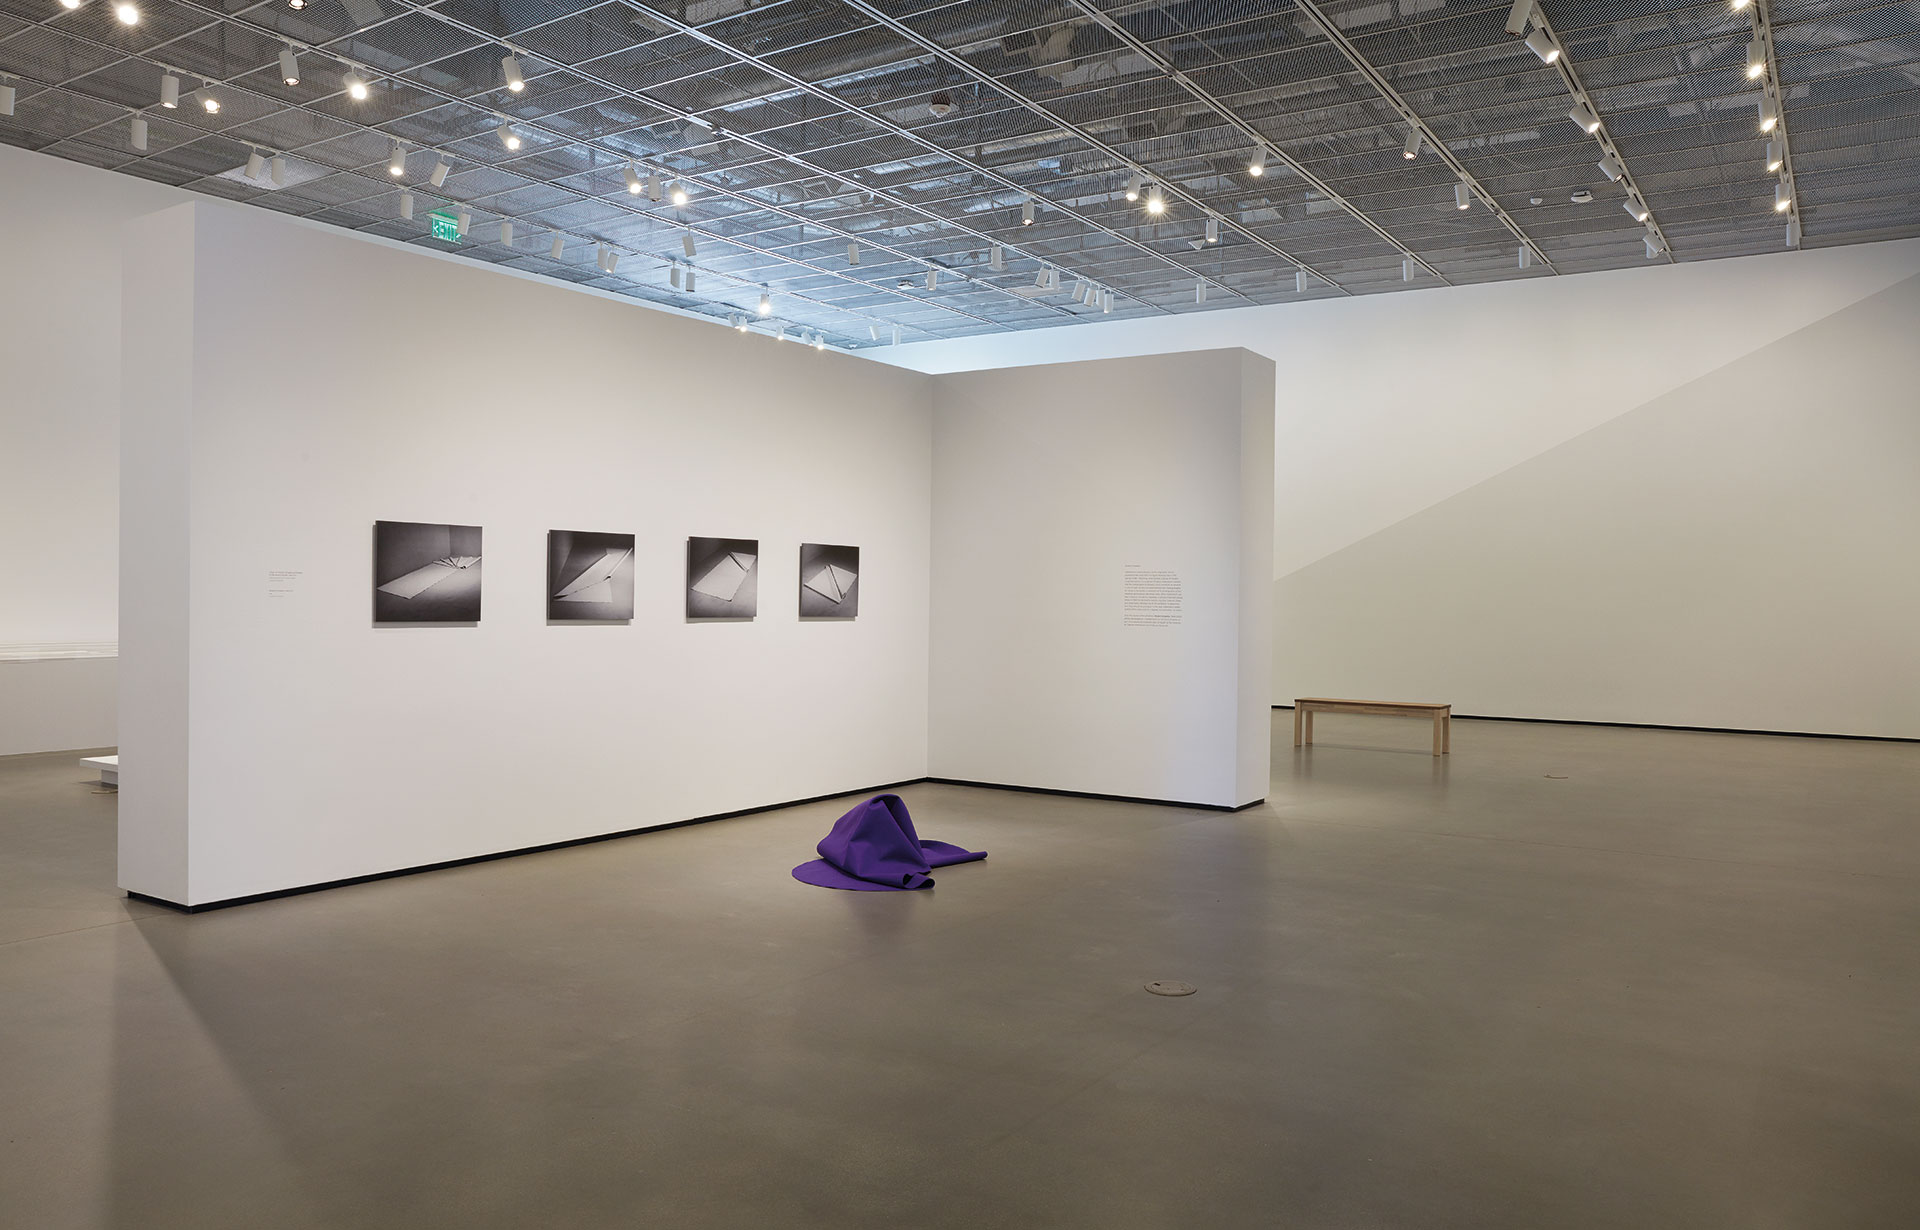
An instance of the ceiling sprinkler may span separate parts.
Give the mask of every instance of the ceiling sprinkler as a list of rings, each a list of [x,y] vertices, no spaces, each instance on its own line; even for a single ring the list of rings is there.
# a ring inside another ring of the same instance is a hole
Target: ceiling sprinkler
[[[956,108],[951,95],[945,91],[935,92],[929,101],[928,108],[931,114],[937,118],[943,118],[951,114]]]

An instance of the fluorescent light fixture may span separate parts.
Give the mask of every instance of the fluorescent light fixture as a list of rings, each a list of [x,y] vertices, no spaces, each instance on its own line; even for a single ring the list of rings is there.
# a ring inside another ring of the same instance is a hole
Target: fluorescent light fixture
[[[259,180],[265,171],[265,158],[259,150],[255,149],[249,152],[245,167],[245,174],[248,179]]]
[[[1766,145],[1765,169],[1770,173],[1778,172],[1784,164],[1784,156],[1779,142],[1775,140],[1769,140]]]
[[[1138,201],[1143,184],[1143,174],[1136,169],[1129,178],[1125,192],[1125,198],[1129,201]]]
[[[404,176],[406,168],[405,162],[406,156],[404,146],[396,139],[392,145],[388,167],[389,175],[396,178]]]
[[[1023,201],[1021,221],[1022,225],[1032,225],[1034,221],[1035,205],[1033,198],[1029,197]]]
[[[410,220],[414,217],[415,199],[411,190],[402,190],[400,202],[400,216],[402,220]]]
[[[1783,178],[1776,186],[1773,209],[1777,212],[1784,212],[1789,209],[1792,203],[1792,194],[1789,186]]]
[[[1769,133],[1773,131],[1777,124],[1779,117],[1778,109],[1772,98],[1768,96],[1763,96],[1758,105],[1759,123],[1759,130],[1764,133]]]
[[[1650,215],[1650,211],[1646,206],[1636,199],[1629,197],[1623,204],[1623,209],[1637,222],[1644,223]]]
[[[1764,47],[1760,39],[1756,38],[1748,42],[1747,49],[1746,77],[1751,80],[1763,76],[1766,71],[1766,57]]]
[[[625,182],[628,193],[632,195],[640,195],[644,189],[644,184],[634,161],[630,159],[624,173]]]
[[[300,78],[296,54],[292,46],[288,45],[283,47],[278,56],[283,82],[286,86],[295,86],[299,84]]]
[[[770,314],[771,310],[771,300],[769,291],[763,290],[758,302],[757,309],[758,314],[764,317]]]
[[[1422,130],[1416,125],[1410,125],[1403,147],[1403,159],[1412,160],[1417,158],[1422,146],[1423,138]]]
[[[284,156],[276,155],[269,160],[269,178],[276,187],[284,187],[287,179],[287,165]]]
[[[450,171],[450,163],[443,153],[438,159],[429,179],[431,186],[438,188],[443,186]]]
[[[1210,216],[1206,221],[1205,241],[1210,244],[1219,242],[1219,230],[1218,219]]]
[[[1542,28],[1537,28],[1525,38],[1525,42],[1528,48],[1533,51],[1543,64],[1551,65],[1559,58],[1560,50],[1546,30]]]
[[[501,68],[505,86],[511,92],[517,94],[525,90],[525,81],[516,57],[512,54],[506,54],[501,61]]]
[[[557,232],[552,238],[550,246],[550,259],[557,262],[564,259],[565,251],[565,237]]]
[[[1463,181],[1456,184],[1454,192],[1455,204],[1456,209],[1463,211],[1469,209],[1471,202],[1471,192],[1468,185]]]
[[[690,229],[683,232],[683,238],[682,245],[683,253],[687,258],[691,259],[697,255],[697,242],[694,234]]]
[[[509,121],[504,117],[498,117],[498,136],[503,146],[509,151],[518,151],[521,147],[521,140]]]
[[[130,140],[132,148],[137,151],[146,151],[148,147],[148,124],[144,117],[136,113],[130,117]],[[14,86],[0,87],[0,114],[11,114],[13,102],[12,93]]]
[[[1248,167],[1249,175],[1256,178],[1264,176],[1268,152],[1265,146],[1255,148],[1249,160]]]
[[[172,73],[167,73],[162,77],[160,93],[160,105],[167,109],[177,109],[180,87],[180,79]]]
[[[499,241],[504,245],[512,247],[514,238],[514,229],[513,222],[509,219],[502,219],[499,224]]]
[[[1599,170],[1606,176],[1609,181],[1616,182],[1620,180],[1624,173],[1624,167],[1613,154],[1607,153],[1597,164]]]
[[[1517,38],[1525,33],[1532,15],[1533,0],[1515,0],[1505,24],[1506,33]]]
[[[1577,102],[1568,114],[1569,118],[1589,134],[1596,133],[1600,126],[1599,117],[1583,102]]]
[[[1412,256],[1407,256],[1403,258],[1403,282],[1410,282],[1414,280],[1415,274],[1415,264]]]
[[[140,10],[133,4],[124,0],[115,6],[115,15],[121,24],[131,26],[138,24],[141,18]]]
[[[858,244],[854,242],[849,242],[847,246],[847,262],[850,267],[857,267],[860,263],[860,250]]]
[[[364,101],[369,96],[369,89],[367,81],[359,73],[350,71],[343,75],[342,82],[349,96],[356,101]]]
[[[989,267],[992,271],[999,272],[1004,271],[1004,248],[998,244],[993,244],[990,250],[989,259]]]
[[[676,179],[670,186],[670,201],[676,207],[685,206],[689,200],[689,193],[683,184]]]
[[[1150,215],[1159,216],[1165,212],[1166,204],[1162,189],[1156,185],[1149,191],[1146,202],[1146,210]]]

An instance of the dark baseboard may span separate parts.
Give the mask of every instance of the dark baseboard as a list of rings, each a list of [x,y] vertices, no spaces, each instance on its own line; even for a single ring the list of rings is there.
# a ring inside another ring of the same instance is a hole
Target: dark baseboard
[[[928,780],[917,778],[853,790],[843,791],[643,827],[600,834],[329,881],[193,905],[182,904],[130,890],[125,894],[130,898],[193,914],[343,887],[648,834],[849,796],[883,792]]]
[[[1175,800],[1023,786],[938,777],[924,778],[928,783],[1118,802],[1167,806],[1223,812],[1235,812],[1256,806],[1266,801],[1264,797],[1248,804],[1236,806],[1208,804]]]
[[[1903,743],[1920,743],[1920,738],[1744,728],[1736,728],[1564,719],[1554,719],[1456,713],[1452,717],[1458,720],[1492,721],[1537,724],[1568,725],[1626,729],[1718,733],[1783,737]],[[1275,710],[1293,710],[1293,705],[1272,705]]]

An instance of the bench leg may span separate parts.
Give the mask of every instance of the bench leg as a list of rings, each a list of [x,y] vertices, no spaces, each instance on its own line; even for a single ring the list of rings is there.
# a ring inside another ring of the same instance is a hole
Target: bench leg
[[[1302,745],[1302,724],[1303,710],[1296,705],[1293,716],[1293,746],[1297,748]]]
[[[1305,715],[1304,724],[1305,743],[1309,746],[1313,744],[1314,724],[1314,711],[1308,710]]]
[[[1433,721],[1433,757],[1439,757],[1442,753],[1443,735],[1442,716],[1436,711]]]
[[[1450,754],[1451,714],[1449,710],[1442,718],[1442,754]]]

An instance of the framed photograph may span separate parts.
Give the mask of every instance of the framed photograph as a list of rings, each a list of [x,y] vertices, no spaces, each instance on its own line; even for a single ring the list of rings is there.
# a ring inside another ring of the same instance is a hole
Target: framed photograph
[[[757,611],[758,540],[695,537],[688,540],[688,561],[686,615],[688,619],[753,619]]]
[[[858,615],[859,595],[860,549],[854,546],[801,544],[799,559],[799,614],[802,619],[852,619]]]
[[[376,521],[374,537],[374,623],[379,624],[471,624],[480,620],[482,595],[482,531],[481,527],[446,524]]]
[[[551,622],[630,622],[634,612],[634,535],[560,530],[548,531],[547,616]]]

